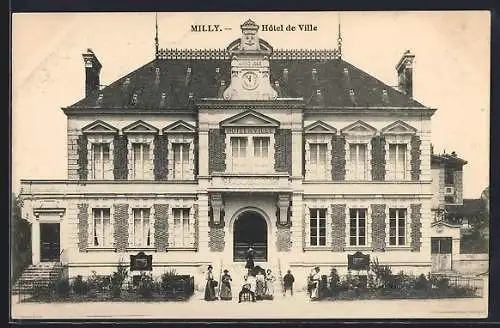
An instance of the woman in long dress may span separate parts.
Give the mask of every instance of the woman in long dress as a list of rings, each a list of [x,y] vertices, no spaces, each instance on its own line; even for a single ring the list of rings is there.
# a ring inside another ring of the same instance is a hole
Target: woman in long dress
[[[311,299],[314,300],[318,300],[319,298],[319,286],[321,278],[320,271],[319,267],[315,267],[315,272],[312,277],[312,284]]]
[[[213,267],[209,264],[208,269],[208,270],[206,274],[206,279],[207,281],[205,289],[205,295],[204,297],[205,301],[213,301],[217,299],[216,295],[215,286],[216,283],[214,279],[213,272],[212,273]]]
[[[230,275],[229,276],[228,271],[227,269],[223,271],[225,272],[221,278],[221,282],[220,299],[223,300],[231,300],[232,298],[231,283],[232,279]]]
[[[255,277],[256,281],[256,292],[255,290],[256,298],[257,300],[261,300],[265,294],[265,277],[262,271],[263,270],[259,270],[256,275]]]
[[[265,294],[267,297],[272,299],[274,295],[274,282],[276,281],[276,277],[275,277],[270,269],[267,270],[266,279],[266,292]]]

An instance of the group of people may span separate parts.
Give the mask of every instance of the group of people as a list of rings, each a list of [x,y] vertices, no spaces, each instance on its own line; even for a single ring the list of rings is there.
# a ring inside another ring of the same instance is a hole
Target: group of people
[[[275,291],[274,285],[276,278],[271,269],[265,270],[259,266],[255,266],[254,259],[254,253],[252,247],[247,252],[245,268],[247,272],[244,276],[244,282],[238,296],[238,302],[242,302],[247,301],[254,302],[258,300],[269,299],[273,299]],[[232,292],[231,285],[232,279],[227,269],[222,272],[224,273],[220,278],[221,282],[220,287],[214,277],[212,265],[209,265],[206,276],[205,301],[213,301],[218,299],[223,300],[232,300]],[[293,288],[294,278],[289,269],[287,273],[283,278],[283,294],[286,295],[286,291],[290,291],[293,296]],[[217,297],[217,287],[219,287],[219,297]]]
[[[270,269],[265,270],[262,268],[257,266],[252,269],[249,274],[245,274],[242,288],[238,295],[238,302],[247,301],[254,301],[266,299],[273,299],[275,290],[274,285],[276,278]],[[232,278],[227,269],[223,271],[224,274],[220,277],[221,283],[220,287],[214,276],[213,271],[213,267],[209,264],[206,276],[206,283],[204,300],[209,301],[213,301],[218,299],[223,300],[232,300],[232,287],[231,289]]]

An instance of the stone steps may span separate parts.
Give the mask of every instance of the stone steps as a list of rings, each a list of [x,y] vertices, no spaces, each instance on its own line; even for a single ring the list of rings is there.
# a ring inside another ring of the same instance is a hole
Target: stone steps
[[[23,272],[19,278],[15,283],[12,288],[12,293],[15,294],[23,293],[24,294],[29,294],[33,293],[34,285],[47,287],[53,282],[57,280],[60,274],[61,266],[59,263],[46,263],[39,265],[32,265],[26,268]]]

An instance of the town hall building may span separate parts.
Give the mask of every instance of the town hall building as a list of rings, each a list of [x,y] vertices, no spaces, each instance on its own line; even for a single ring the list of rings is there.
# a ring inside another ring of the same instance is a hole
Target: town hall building
[[[243,269],[248,248],[254,248],[257,264],[281,274],[290,269],[301,287],[312,267],[319,266],[325,274],[334,266],[342,275],[347,271],[348,255],[360,252],[391,266],[394,272],[402,270],[416,274],[431,272],[431,224],[434,219],[431,162],[431,117],[435,111],[413,99],[412,84],[413,54],[407,50],[395,65],[399,87],[391,87],[343,59],[340,39],[338,48],[330,50],[278,49],[259,37],[259,26],[250,19],[241,25],[241,36],[224,49],[160,49],[157,42],[154,60],[100,89],[101,62],[90,48],[83,56],[86,74],[84,99],[62,109],[67,118],[67,180],[22,180],[23,217],[32,224],[32,264],[60,262],[68,268],[69,276],[112,273],[120,261],[129,262],[130,256],[142,252],[152,256],[153,275],[158,276],[173,267],[178,273],[194,275],[197,286],[203,286],[203,274],[210,263],[216,272],[227,267],[237,277]]]

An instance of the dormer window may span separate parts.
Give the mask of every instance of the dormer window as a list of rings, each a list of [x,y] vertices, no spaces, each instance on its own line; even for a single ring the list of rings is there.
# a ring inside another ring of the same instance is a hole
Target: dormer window
[[[324,122],[320,121],[317,121],[304,128],[305,138],[305,157],[306,163],[305,167],[306,171],[306,180],[330,180],[332,176],[332,169],[331,165],[332,155],[332,136],[337,133],[336,129]]]
[[[381,130],[381,134],[384,136],[386,143],[385,142],[386,158],[386,171],[385,180],[409,180],[411,177],[410,170],[411,172],[411,158],[410,154],[411,146],[411,137],[416,133],[416,129],[401,121],[396,121]]]
[[[376,129],[363,121],[358,121],[342,129],[341,133],[344,135],[346,142],[346,180],[356,180],[360,181],[371,180],[371,165],[370,165],[372,158],[371,154],[372,146],[371,142],[376,133]]]
[[[162,130],[163,134],[167,136],[168,147],[167,156],[167,164],[168,180],[193,180],[195,177],[194,164],[196,159],[195,156],[195,139],[196,127],[184,121],[180,120],[169,125]]]
[[[98,120],[82,128],[82,132],[87,138],[87,163],[86,167],[88,172],[88,179],[93,180],[110,180],[114,179],[114,175],[113,171],[114,167],[114,160],[113,156],[114,150],[114,138],[118,131],[116,128],[102,121]]]
[[[157,128],[143,121],[139,120],[127,126],[123,130],[123,134],[127,135],[128,145],[127,143],[128,153],[128,177],[132,180],[152,180],[154,176],[153,172],[154,164],[153,166],[154,150],[154,137],[158,132]]]

